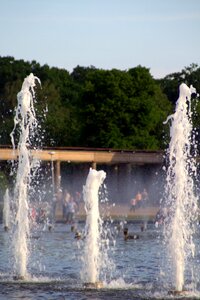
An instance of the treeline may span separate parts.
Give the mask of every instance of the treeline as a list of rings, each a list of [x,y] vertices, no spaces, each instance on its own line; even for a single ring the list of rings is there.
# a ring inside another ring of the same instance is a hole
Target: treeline
[[[43,146],[71,146],[94,147],[103,147],[123,149],[141,149],[156,150],[166,148],[166,139],[169,127],[162,124],[168,115],[172,113],[178,96],[178,88],[181,83],[192,84],[200,92],[200,69],[195,63],[178,73],[171,74],[160,80],[155,80],[151,75],[149,69],[139,66],[124,71],[115,69],[109,70],[98,69],[92,66],[88,67],[78,66],[70,73],[66,70],[39,64],[35,61],[28,62],[23,60],[16,60],[12,57],[0,57],[0,112],[1,116],[0,137],[0,144],[10,144],[10,134],[13,128],[14,109],[17,103],[17,94],[21,89],[24,78],[32,73],[41,80],[41,88],[38,84],[36,91],[37,97],[36,109],[38,118],[42,127],[44,138]],[[197,112],[194,116],[195,127],[200,125],[200,110],[197,106]]]

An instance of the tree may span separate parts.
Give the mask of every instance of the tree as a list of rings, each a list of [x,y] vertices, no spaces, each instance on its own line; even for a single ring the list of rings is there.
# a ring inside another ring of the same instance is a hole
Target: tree
[[[158,81],[162,90],[167,96],[175,108],[175,105],[179,96],[179,87],[181,83],[184,83],[188,85],[188,86],[193,85],[196,89],[198,94],[200,91],[200,67],[198,67],[198,65],[193,63],[189,66],[184,68],[181,72],[173,73],[168,75],[164,78]],[[200,103],[194,99],[197,99],[196,95],[193,95],[191,103],[192,103],[192,109],[193,113],[192,116],[193,120],[193,125],[196,130],[198,143],[200,143]]]
[[[134,149],[138,148],[143,149],[159,149],[162,144],[161,139],[163,126],[162,123],[170,111],[171,106],[165,95],[163,95],[160,89],[151,76],[148,69],[139,66],[128,71],[110,70],[112,71],[98,70],[90,71],[85,78],[84,90],[81,99],[82,103],[81,120],[83,124],[81,136],[82,136],[81,145],[93,147],[105,147]]]
[[[192,85],[198,90],[196,91],[200,91],[200,69],[197,64],[192,64],[188,67],[186,67],[180,72],[172,73],[157,81],[159,83],[162,90],[167,96],[170,101],[174,104],[175,104],[178,98],[179,94],[179,87],[181,83],[184,83],[188,85],[188,86]]]

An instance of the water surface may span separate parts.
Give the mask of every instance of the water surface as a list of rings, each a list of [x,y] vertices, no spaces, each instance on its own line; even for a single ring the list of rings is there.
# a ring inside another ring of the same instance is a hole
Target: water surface
[[[10,242],[9,233],[3,231],[2,226],[0,232],[0,299],[25,299],[29,300],[44,299],[158,299],[175,298],[167,294],[170,288],[167,282],[167,278],[165,264],[165,251],[160,228],[155,228],[154,224],[149,224],[146,231],[141,232],[139,224],[129,223],[129,231],[139,235],[139,239],[124,241],[122,231],[118,232],[115,227],[116,224],[109,224],[110,245],[108,254],[114,264],[115,268],[108,266],[107,273],[102,275],[105,280],[103,289],[88,289],[84,288],[80,276],[82,264],[81,260],[83,252],[83,245],[84,241],[75,239],[70,225],[62,224],[56,224],[51,232],[41,227],[33,232],[32,232],[30,241],[32,250],[28,266],[28,271],[31,277],[25,281],[13,281],[12,263],[9,257],[9,248]],[[192,283],[188,273],[188,280],[186,284],[187,289],[192,289]],[[189,296],[193,298],[200,296],[198,292],[190,292]],[[81,223],[77,225],[80,232],[84,227],[85,223]],[[198,233],[195,239],[198,252],[199,238]],[[197,287],[197,291],[199,285],[198,278],[194,276]],[[195,261],[197,262],[200,256],[196,254]],[[196,266],[195,275],[200,270]],[[183,299],[186,297],[179,297]]]

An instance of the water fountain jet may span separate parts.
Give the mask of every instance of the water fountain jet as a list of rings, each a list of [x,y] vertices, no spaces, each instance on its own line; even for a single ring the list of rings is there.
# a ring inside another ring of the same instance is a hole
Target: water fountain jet
[[[181,84],[179,89],[180,93],[176,105],[176,110],[174,114],[168,117],[165,123],[171,119],[170,138],[171,138],[168,151],[169,166],[167,172],[166,195],[167,201],[166,205],[168,212],[168,216],[165,228],[165,240],[171,262],[173,279],[175,283],[175,291],[170,291],[174,294],[185,293],[184,288],[184,276],[187,259],[194,256],[194,252],[195,248],[192,237],[194,232],[194,225],[197,214],[197,198],[194,193],[194,182],[193,180],[196,175],[196,170],[195,159],[191,154],[191,145],[195,146],[191,117],[192,117],[191,106],[191,94],[197,92],[191,85],[190,89],[186,84]]]
[[[16,174],[16,179],[14,191],[15,212],[14,219],[13,230],[12,247],[14,259],[14,274],[13,278],[16,280],[22,280],[26,279],[28,275],[27,268],[29,253],[29,248],[28,241],[30,228],[29,227],[29,203],[28,194],[31,181],[31,172],[32,168],[31,163],[31,157],[29,148],[35,135],[37,128],[37,122],[35,114],[34,105],[35,94],[34,90],[37,80],[40,84],[40,80],[31,73],[23,82],[21,91],[18,93],[17,98],[18,101],[14,121],[14,128],[10,135],[13,147],[15,149],[14,135],[18,126],[19,131],[19,140],[17,149],[18,151],[18,166]]]
[[[102,222],[100,217],[99,208],[98,197],[98,193],[99,189],[103,182],[106,177],[106,173],[103,171],[97,171],[94,169],[90,168],[88,176],[86,182],[86,184],[83,189],[85,206],[86,214],[86,233],[84,253],[83,261],[84,265],[83,267],[82,278],[84,283],[84,287],[89,288],[99,288],[104,287],[102,283],[99,279],[101,258],[100,247],[100,231],[101,233],[100,227]]]

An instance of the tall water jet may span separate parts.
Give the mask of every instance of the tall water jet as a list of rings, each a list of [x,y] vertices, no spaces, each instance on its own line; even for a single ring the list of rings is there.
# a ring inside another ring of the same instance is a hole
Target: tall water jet
[[[180,293],[184,288],[184,275],[188,259],[194,256],[195,246],[193,241],[194,225],[197,215],[197,198],[194,192],[194,181],[196,173],[195,157],[192,157],[191,150],[195,152],[196,145],[195,140],[195,136],[193,133],[191,117],[192,117],[191,106],[191,94],[197,92],[191,85],[190,89],[186,84],[181,84],[179,88],[179,97],[176,104],[176,109],[174,114],[168,117],[167,121],[171,119],[170,138],[171,138],[168,151],[168,156],[169,164],[167,172],[166,191],[166,205],[168,213],[165,230],[165,240],[171,263],[172,271],[171,277],[175,285],[175,290]]]
[[[97,171],[90,168],[89,173],[87,177],[86,184],[83,188],[83,192],[85,205],[86,215],[86,227],[85,225],[86,230],[85,245],[83,259],[83,264],[82,279],[86,286],[100,287],[99,282],[100,269],[102,261],[101,262],[102,257],[100,251],[100,239],[101,229],[100,229],[102,222],[99,211],[99,206],[98,195],[99,189],[103,182],[106,177],[106,173],[103,171]]]
[[[17,150],[18,156],[18,165],[16,175],[16,179],[14,191],[14,200],[15,210],[12,245],[14,261],[14,278],[19,279],[24,279],[28,276],[27,267],[29,252],[28,240],[29,236],[29,203],[28,194],[31,181],[31,155],[29,150],[35,135],[38,123],[36,119],[36,116],[34,108],[35,94],[34,90],[37,80],[40,84],[40,80],[31,73],[23,82],[21,91],[17,95],[17,102],[16,114],[14,118],[14,128],[11,134],[11,139],[14,150],[15,148],[14,136],[17,127],[19,134],[19,138]]]
[[[10,208],[10,202],[9,189],[7,188],[4,196],[3,207],[3,223],[4,229],[6,232],[9,228],[10,230],[10,220],[11,222],[10,213],[11,213]]]

